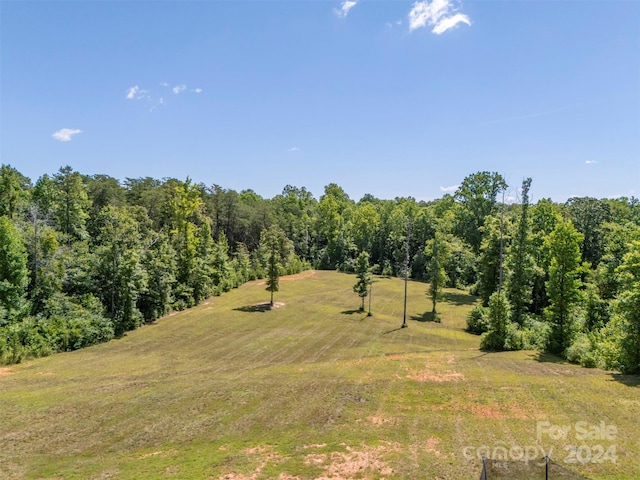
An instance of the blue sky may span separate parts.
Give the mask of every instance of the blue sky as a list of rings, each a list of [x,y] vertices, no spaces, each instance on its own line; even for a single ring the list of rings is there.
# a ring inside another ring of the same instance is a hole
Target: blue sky
[[[278,194],[286,184],[306,187],[318,198],[327,183],[336,182],[356,201],[367,192],[381,198],[411,196],[428,201],[454,189],[466,175],[483,169],[503,173],[514,195],[523,178],[532,176],[532,200],[548,197],[561,202],[572,196],[640,196],[640,2],[636,1],[329,1],[20,1],[0,0],[0,162],[12,165],[33,180],[66,164],[85,174],[105,173],[114,177],[176,177],[240,190],[250,188],[267,198]]]

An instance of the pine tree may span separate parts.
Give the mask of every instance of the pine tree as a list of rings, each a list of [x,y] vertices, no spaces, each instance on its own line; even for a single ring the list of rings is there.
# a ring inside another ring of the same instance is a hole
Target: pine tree
[[[273,227],[268,230],[263,230],[260,245],[265,254],[267,271],[266,290],[270,292],[270,306],[274,306],[274,292],[279,291],[279,281],[280,273],[284,268],[283,264],[288,258],[292,250],[291,243],[282,230],[276,227]]]

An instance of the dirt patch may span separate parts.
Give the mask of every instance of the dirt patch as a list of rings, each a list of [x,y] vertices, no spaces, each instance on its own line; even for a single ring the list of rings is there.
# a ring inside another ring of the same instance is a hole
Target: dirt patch
[[[440,440],[434,437],[429,437],[428,441],[427,439],[426,447],[425,447],[427,451],[433,453],[438,457],[442,456],[442,453],[436,448],[440,441]]]
[[[252,473],[246,474],[229,473],[217,478],[219,480],[257,480],[258,478],[262,478],[262,472],[267,465],[271,462],[279,463],[283,458],[278,453],[274,452],[272,448],[268,446],[259,446],[255,447],[249,448],[243,450],[244,453],[250,456],[256,456],[259,463]],[[295,477],[281,474],[279,478],[286,480],[292,480],[299,477]]]
[[[302,445],[302,449],[310,449],[323,448],[327,446],[326,442],[321,444],[308,444]]]
[[[157,452],[153,452],[145,454],[137,458],[142,459],[148,458],[150,457],[159,455],[163,453],[162,451],[155,451]]]
[[[7,367],[4,367],[0,368],[0,377],[2,376],[6,376],[14,374],[16,372],[11,371],[11,369]]]
[[[391,452],[401,451],[400,444],[388,444],[372,447],[365,446],[359,450],[346,446],[346,452],[333,452],[330,454],[310,454],[305,458],[305,463],[323,468],[324,473],[316,478],[316,480],[336,480],[356,478],[368,478],[369,475],[392,475],[393,469],[387,465],[383,458],[384,455]]]
[[[437,382],[435,383],[458,381],[465,379],[464,374],[457,372],[439,373],[426,370],[424,371],[407,375],[407,378],[420,382]]]
[[[395,419],[381,415],[374,415],[369,417],[368,418],[368,419],[373,425],[380,426],[384,425],[395,424]]]

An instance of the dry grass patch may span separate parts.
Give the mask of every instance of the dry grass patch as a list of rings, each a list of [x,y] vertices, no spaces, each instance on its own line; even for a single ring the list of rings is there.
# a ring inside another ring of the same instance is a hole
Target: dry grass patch
[[[397,443],[386,443],[374,447],[364,445],[359,450],[349,446],[345,446],[346,452],[316,453],[308,454],[305,459],[305,464],[323,468],[323,473],[315,478],[317,480],[346,480],[354,478],[378,478],[382,480],[388,475],[392,475],[394,471],[384,460],[385,455],[400,451],[402,447]]]

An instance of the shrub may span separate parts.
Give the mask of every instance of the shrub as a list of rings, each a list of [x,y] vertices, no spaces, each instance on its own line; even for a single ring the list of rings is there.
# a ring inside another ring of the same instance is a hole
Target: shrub
[[[597,360],[596,353],[592,339],[590,335],[586,333],[582,333],[577,335],[574,341],[568,348],[566,352],[566,356],[567,360],[574,363],[578,363],[584,367],[593,368],[597,365]]]
[[[479,335],[488,331],[488,321],[487,312],[486,308],[481,306],[477,306],[470,312],[467,318],[467,332],[474,334]]]

